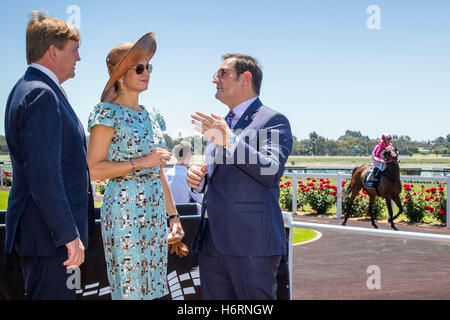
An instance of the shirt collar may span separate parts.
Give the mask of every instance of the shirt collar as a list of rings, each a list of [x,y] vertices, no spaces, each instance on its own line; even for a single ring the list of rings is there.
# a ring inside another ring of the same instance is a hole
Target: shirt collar
[[[232,109],[235,114],[234,118],[232,119],[240,119],[240,118],[251,104],[259,97],[257,96],[252,98],[251,98],[241,103]]]
[[[60,87],[60,85],[59,81],[57,77],[51,70],[46,67],[36,63],[33,63],[29,65],[29,66],[39,70],[48,76],[55,82],[58,87]]]
[[[186,171],[187,173],[187,167],[185,166],[176,164],[175,166],[175,170],[178,171]]]

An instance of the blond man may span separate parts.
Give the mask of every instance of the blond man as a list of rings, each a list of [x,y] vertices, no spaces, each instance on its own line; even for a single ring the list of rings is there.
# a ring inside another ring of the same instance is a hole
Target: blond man
[[[61,84],[75,75],[75,67],[80,58],[78,51],[80,36],[78,31],[71,25],[65,22],[34,11],[28,24],[26,32],[26,51],[28,67],[24,75],[13,88],[8,98],[5,115],[5,132],[13,169],[13,184],[10,192],[6,220],[6,233],[5,250],[10,253],[14,248],[20,256],[25,290],[25,298],[29,300],[44,299],[75,299],[75,289],[67,280],[72,274],[68,269],[78,268],[84,261],[84,252],[87,248],[88,234],[88,225],[92,226],[94,221],[92,196],[86,156],[86,141],[83,127],[71,106]]]

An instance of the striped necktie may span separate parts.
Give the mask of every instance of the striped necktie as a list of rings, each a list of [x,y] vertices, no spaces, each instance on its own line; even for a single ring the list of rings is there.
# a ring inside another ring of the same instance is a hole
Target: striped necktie
[[[231,129],[231,127],[232,121],[235,115],[235,113],[231,110],[230,110],[225,119],[226,122],[230,129]]]

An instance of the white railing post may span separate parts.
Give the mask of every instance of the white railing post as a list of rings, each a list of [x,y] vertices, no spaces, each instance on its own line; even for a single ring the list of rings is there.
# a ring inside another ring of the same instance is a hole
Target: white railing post
[[[446,195],[447,199],[446,206],[446,226],[449,230],[450,228],[450,212],[449,214],[450,208],[450,196],[449,198],[450,192],[450,174],[449,174],[445,177],[447,177],[446,182]]]
[[[93,198],[96,194],[96,184],[97,186],[96,180],[92,182],[91,183],[92,186]]]
[[[289,228],[288,249],[288,260],[289,278],[289,282],[290,300],[292,300],[292,283],[293,263],[293,249],[292,251],[293,243],[293,234],[294,230],[292,227],[293,218],[292,217],[288,212],[283,211],[283,217],[287,228]]]
[[[337,196],[336,211],[337,219],[341,219],[342,215],[342,195],[343,191],[342,184],[343,179],[342,174],[343,173],[339,172],[337,174]]]
[[[297,175],[294,174],[292,177],[292,214],[296,215],[297,207],[297,190],[298,186],[297,181]]]
[[[1,179],[0,186],[3,187],[3,182],[4,172],[4,168],[2,164],[1,168],[0,172],[1,170]]]

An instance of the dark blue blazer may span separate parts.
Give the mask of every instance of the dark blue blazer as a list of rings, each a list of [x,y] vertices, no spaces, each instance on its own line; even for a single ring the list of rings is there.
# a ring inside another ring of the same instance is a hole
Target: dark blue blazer
[[[12,187],[9,196],[6,217],[6,230],[5,251],[11,252],[15,244],[21,256],[50,256],[68,254],[65,244],[79,237],[87,250],[88,240],[88,229],[94,225],[94,209],[86,155],[86,139],[83,126],[61,90],[46,74],[30,66],[24,75],[17,83],[10,94],[6,105],[5,124],[5,132],[13,169]]]
[[[204,189],[205,195],[202,207],[202,217],[194,244],[194,250],[199,251],[201,247],[205,228],[205,210],[207,210],[208,222],[214,245],[218,251],[225,255],[244,256],[268,256],[286,254],[286,239],[283,218],[279,203],[279,180],[283,175],[285,163],[292,149],[293,140],[289,121],[285,116],[263,105],[257,98],[247,109],[233,129],[236,135],[240,136],[240,141],[233,154],[224,152],[224,148],[209,142],[205,151],[208,164]]]

